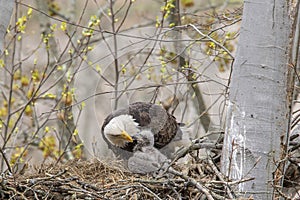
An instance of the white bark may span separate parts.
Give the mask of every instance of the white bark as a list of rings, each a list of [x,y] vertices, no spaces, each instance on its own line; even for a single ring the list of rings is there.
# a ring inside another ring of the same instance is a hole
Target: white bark
[[[281,150],[280,141],[280,137],[288,133],[289,102],[287,96],[288,62],[289,38],[291,30],[291,23],[289,17],[289,8],[288,1],[260,0],[249,0],[244,2],[244,9],[243,18],[238,47],[236,58],[233,68],[230,90],[227,121],[227,125],[222,158],[222,171],[232,179],[237,180],[253,176],[255,180],[239,184],[238,191],[247,196],[252,196],[256,199],[272,199],[273,193],[272,181],[274,177],[272,173],[276,170],[276,166],[279,162]]]
[[[3,43],[7,28],[7,27],[10,22],[11,17],[14,5],[14,1],[10,0],[0,0],[0,55],[2,54],[3,50],[4,46],[3,48],[4,43]]]

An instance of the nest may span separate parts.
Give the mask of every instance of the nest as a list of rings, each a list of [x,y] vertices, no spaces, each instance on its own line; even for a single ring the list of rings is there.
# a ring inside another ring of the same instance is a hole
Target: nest
[[[168,166],[156,173],[144,175],[134,174],[125,169],[120,161],[79,160],[75,160],[64,163],[55,163],[34,167],[28,166],[19,172],[14,174],[4,173],[0,175],[0,199],[104,199],[183,199],[206,199],[210,200],[217,199],[237,199],[240,195],[233,192],[237,185],[245,181],[253,180],[255,178],[251,178],[235,181],[230,181],[219,171],[221,144],[216,144],[202,143],[201,141],[197,141],[190,146],[183,148],[177,152],[176,156]],[[201,160],[198,155],[198,149],[210,149],[210,154]],[[288,172],[294,172],[288,168]],[[294,183],[290,179],[289,184]],[[295,173],[290,175],[295,177]]]
[[[144,175],[134,174],[123,168],[120,162],[114,161],[101,161],[95,160],[85,161],[77,160],[62,164],[52,164],[41,166],[37,168],[27,168],[23,174],[7,175],[2,175],[0,189],[0,198],[3,199],[224,199],[224,197],[234,198],[234,195],[230,188],[234,183],[225,182],[221,174],[212,159],[201,160],[195,156],[190,159],[188,164],[174,164],[159,175],[150,174]]]

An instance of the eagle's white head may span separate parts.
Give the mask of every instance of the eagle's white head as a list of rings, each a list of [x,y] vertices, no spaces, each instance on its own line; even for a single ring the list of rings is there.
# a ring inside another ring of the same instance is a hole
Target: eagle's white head
[[[125,115],[120,115],[111,119],[109,123],[104,127],[104,135],[108,140],[110,143],[118,147],[125,147],[125,145],[129,142],[133,142],[132,136],[136,134],[139,130],[138,123],[136,123],[132,116],[127,114],[123,114]]]

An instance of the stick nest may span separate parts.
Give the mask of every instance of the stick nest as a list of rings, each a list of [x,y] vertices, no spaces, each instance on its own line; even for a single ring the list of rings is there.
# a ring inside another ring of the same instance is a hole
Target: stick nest
[[[237,185],[246,181],[254,180],[254,177],[235,181],[228,180],[219,170],[220,160],[220,151],[221,147],[215,144],[203,143],[198,141],[187,147],[183,148],[177,152],[176,156],[172,161],[167,168],[161,170],[157,173],[145,175],[134,174],[125,169],[120,161],[79,160],[75,160],[64,163],[56,163],[32,167],[26,166],[16,174],[2,173],[0,176],[0,199],[105,199],[178,199],[206,199],[210,200],[217,199],[238,199],[239,196],[244,196],[235,193]],[[297,172],[298,170],[297,165],[292,165],[297,167],[295,171],[289,166],[285,185],[290,184],[294,189],[295,185],[299,186],[299,176],[291,172]],[[210,154],[201,160],[198,155],[198,150],[203,148],[210,149]],[[296,176],[297,181],[294,180]],[[298,191],[298,189],[293,190]]]
[[[203,199],[217,199],[222,196],[232,196],[229,191],[224,188],[225,183],[218,178],[219,174],[215,165],[207,160],[203,160],[195,162],[195,160],[187,164],[178,165],[174,164],[160,176],[132,174],[127,170],[123,168],[120,162],[114,161],[107,162],[97,160],[87,161],[82,161],[78,160],[62,164],[52,164],[35,167],[27,167],[24,173],[20,173],[12,175],[6,174],[2,174],[0,182],[0,199]]]

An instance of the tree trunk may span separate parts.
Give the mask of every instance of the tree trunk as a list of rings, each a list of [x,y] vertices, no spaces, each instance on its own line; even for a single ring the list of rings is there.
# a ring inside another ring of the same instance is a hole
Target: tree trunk
[[[289,60],[289,42],[291,31],[291,20],[289,14],[289,1],[255,0],[249,0],[244,2],[244,11],[237,53],[233,67],[229,98],[225,140],[222,156],[222,170],[231,179],[238,180],[254,176],[254,180],[239,184],[238,191],[242,195],[251,196],[255,199],[272,199],[275,191],[273,185],[281,184],[282,172],[279,173],[278,169],[283,169],[280,160],[284,155],[284,150],[287,146],[280,146],[285,143],[289,130],[289,123],[293,82],[292,68],[288,66]]]

